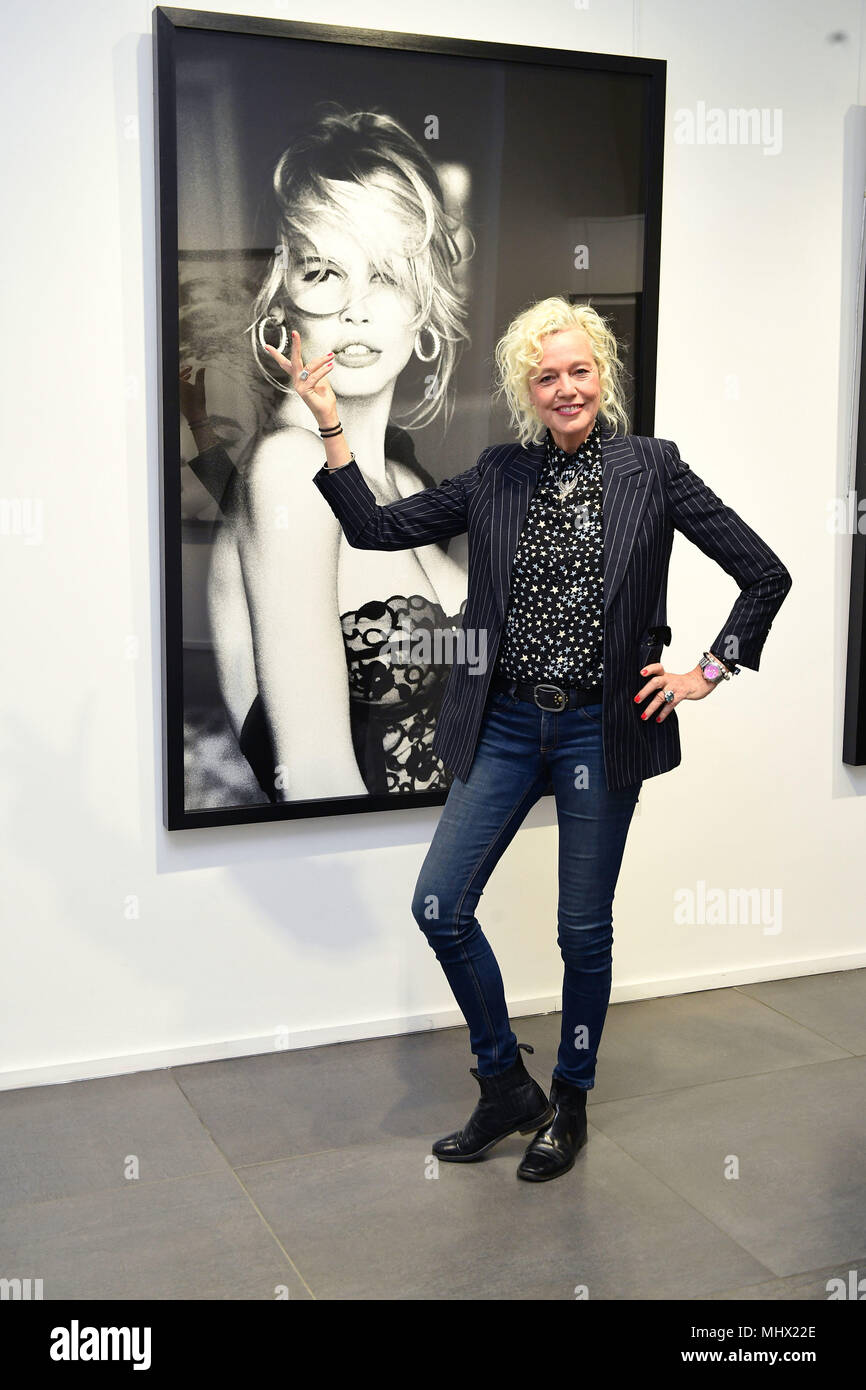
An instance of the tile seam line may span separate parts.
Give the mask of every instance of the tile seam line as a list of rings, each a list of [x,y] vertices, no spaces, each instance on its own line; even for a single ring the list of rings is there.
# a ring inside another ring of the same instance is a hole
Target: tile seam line
[[[756,1072],[744,1072],[725,1077],[685,1084],[665,1090],[621,1096],[607,1101],[596,1101],[595,1105],[602,1106],[631,1101],[657,1099],[707,1087],[754,1079],[758,1077],[776,1077],[791,1071],[843,1062],[847,1060],[865,1060],[861,1054],[849,1054],[841,1057],[818,1059],[807,1062],[801,1062]]]
[[[224,1169],[215,1167],[211,1169],[198,1170],[147,1180],[125,1180],[122,1186],[101,1186],[40,1199],[31,1199],[0,1206],[0,1220],[7,1213],[30,1208],[35,1209],[63,1202],[85,1200],[92,1197],[98,1198],[128,1191],[138,1191],[170,1183],[185,1181],[194,1178],[208,1177],[220,1174]],[[225,1164],[224,1155],[219,1154]]]
[[[235,1170],[231,1169],[232,1175],[238,1186],[258,1216],[262,1224],[288,1263],[298,1279],[313,1301],[318,1301],[317,1297],[295,1262],[254,1199]]]
[[[772,1004],[753,995],[744,995],[753,1001],[761,1004],[791,1023],[812,1033],[817,1037],[847,1052],[849,1056],[862,1056],[866,1054],[853,1052],[831,1038],[821,1033],[810,1025],[806,1024]],[[738,985],[733,987],[738,993],[753,986]],[[772,981],[756,983],[774,983]],[[798,978],[811,978],[809,977],[794,977]]]
[[[248,1203],[256,1213],[260,1221],[300,1282],[313,1300],[317,1302],[315,1293],[301,1273],[288,1251],[241,1180],[224,1151],[214,1137],[209,1127],[198,1113],[172,1070],[170,1069],[172,1079],[189,1110],[195,1117],[231,1174],[233,1179]]]
[[[781,1277],[729,1232],[719,1225],[710,1215],[699,1208],[683,1193],[674,1188],[663,1178],[645,1166],[642,1161],[600,1130],[606,1140],[614,1144],[625,1157],[634,1164],[649,1178],[665,1187],[675,1198],[693,1211],[698,1217],[739,1250],[767,1271],[769,1279],[758,1281],[760,1283],[770,1282]]]
[[[698,1298],[690,1301],[720,1301],[729,1293],[738,1288],[746,1290],[763,1288],[766,1284],[785,1282],[792,1279],[819,1276],[825,1272],[837,1269],[842,1261],[837,1263],[799,1270],[783,1276],[776,1276],[772,1279],[751,1284],[731,1286],[729,1290],[723,1291],[713,1295],[712,1300]],[[857,1258],[854,1262],[855,1266],[866,1265],[866,1255]],[[789,1302],[793,1300],[772,1300],[772,1302]],[[824,1300],[801,1300],[805,1301],[826,1301]],[[729,1301],[743,1301],[730,1299]]]

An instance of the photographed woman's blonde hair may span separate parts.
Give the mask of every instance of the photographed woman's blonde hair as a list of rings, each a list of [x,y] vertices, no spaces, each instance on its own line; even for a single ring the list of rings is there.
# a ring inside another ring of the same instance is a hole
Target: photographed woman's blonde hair
[[[530,396],[529,379],[540,364],[543,354],[543,339],[551,333],[576,328],[582,330],[588,338],[600,378],[599,417],[623,435],[628,432],[628,419],[624,397],[624,367],[620,358],[617,341],[606,320],[589,304],[573,304],[561,297],[555,296],[538,301],[520,313],[510,324],[497,344],[494,354],[498,379],[494,398],[504,396],[508,407],[511,423],[523,445],[541,442],[546,429],[537,415]]]
[[[289,283],[293,268],[305,275],[311,262],[316,262],[320,280],[327,272],[316,256],[317,233],[326,225],[349,234],[366,253],[371,267],[416,305],[410,329],[428,332],[432,341],[415,348],[421,363],[430,364],[425,394],[406,420],[407,428],[428,425],[442,408],[446,424],[454,409],[452,379],[461,350],[469,341],[467,299],[458,278],[459,267],[475,252],[474,238],[459,213],[447,211],[439,175],[419,142],[392,117],[374,110],[348,112],[338,101],[324,99],[317,104],[309,124],[279,157],[272,178],[279,211],[276,251],[253,309],[252,342],[258,368],[277,390],[287,395],[294,388],[269,370],[272,361],[263,350],[254,329],[259,322],[286,332],[293,322]],[[469,249],[461,250],[457,233],[462,233]]]

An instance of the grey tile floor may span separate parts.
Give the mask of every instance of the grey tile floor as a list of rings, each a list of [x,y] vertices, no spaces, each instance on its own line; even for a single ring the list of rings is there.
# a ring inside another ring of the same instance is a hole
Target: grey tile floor
[[[610,1008],[588,1112],[589,1140],[570,1174],[535,1186],[517,1181],[514,1171],[527,1141],[514,1135],[478,1164],[434,1166],[431,1141],[466,1120],[478,1096],[465,1027],[0,1093],[0,1277],[42,1279],[44,1299],[572,1300],[584,1286],[591,1300],[824,1300],[829,1278],[866,1277],[866,969],[620,1004]],[[546,1088],[558,1046],[559,1014],[514,1020],[516,1035],[536,1048],[528,1067]]]

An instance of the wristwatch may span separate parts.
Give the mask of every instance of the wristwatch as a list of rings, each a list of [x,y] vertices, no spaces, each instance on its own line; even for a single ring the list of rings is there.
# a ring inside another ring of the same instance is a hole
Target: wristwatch
[[[733,672],[729,670],[723,661],[717,658],[711,653],[705,651],[698,664],[702,671],[704,678],[713,683],[721,679],[730,680],[732,675],[740,673],[738,667]]]

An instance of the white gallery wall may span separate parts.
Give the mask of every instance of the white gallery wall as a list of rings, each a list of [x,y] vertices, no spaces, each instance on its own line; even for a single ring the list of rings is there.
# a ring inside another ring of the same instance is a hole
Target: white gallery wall
[[[37,536],[5,522],[0,541],[3,594],[1,1087],[32,1085],[460,1022],[442,972],[410,913],[411,893],[441,810],[435,808],[167,833],[161,814],[158,409],[151,5],[135,0],[36,0],[6,15],[2,63],[3,169],[2,499],[25,499],[42,521]],[[866,963],[862,869],[866,848],[866,772],[840,763],[851,537],[827,529],[828,504],[847,492],[860,228],[866,175],[864,8],[857,0],[732,0],[475,2],[328,0],[315,8],[253,0],[217,9],[376,28],[666,58],[668,74],[656,435],[674,439],[691,467],[762,535],[788,566],[795,582],[770,632],[761,663],[703,701],[681,706],[682,765],[645,782],[616,893],[614,1001],[853,967]],[[498,954],[514,1014],[557,1008],[562,974],[556,942],[556,812],[549,796],[536,806],[491,878],[477,913]],[[736,598],[735,582],[678,534],[669,579],[670,670],[690,671]],[[711,107],[764,109],[768,140],[747,146],[678,142],[689,118]],[[761,889],[768,916],[749,921],[676,921],[677,894]]]

